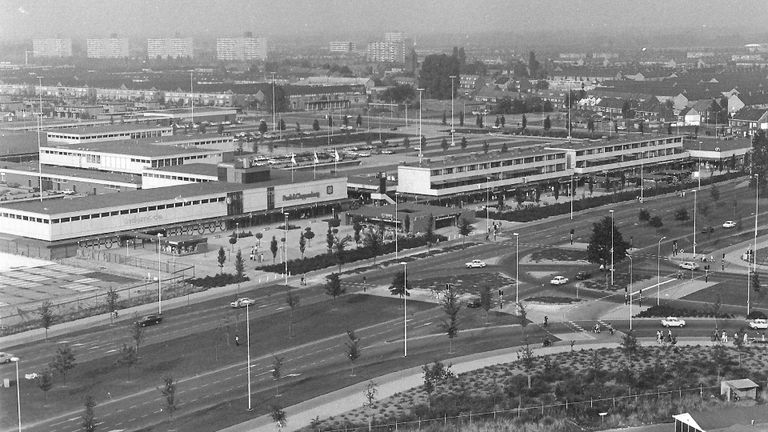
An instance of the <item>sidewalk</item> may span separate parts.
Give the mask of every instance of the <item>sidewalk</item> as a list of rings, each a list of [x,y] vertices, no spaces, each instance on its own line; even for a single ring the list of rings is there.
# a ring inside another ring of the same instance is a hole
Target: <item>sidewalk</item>
[[[315,417],[325,418],[341,414],[362,406],[364,401],[363,394],[367,381],[366,381],[312,399],[284,409],[288,423],[282,430],[289,431],[297,430],[310,425]],[[518,346],[488,352],[447,359],[443,363],[452,363],[452,371],[458,374],[475,370],[494,365],[517,361]],[[423,372],[420,366],[388,374],[374,379],[378,386],[377,400],[382,400],[395,394],[423,384]],[[223,429],[222,432],[273,432],[276,427],[268,414],[255,419]],[[563,341],[554,346],[535,348],[536,355],[540,356],[571,351],[570,346]],[[615,342],[586,342],[576,341],[575,349],[583,350],[587,349],[616,348],[619,344]],[[679,346],[710,345],[709,338],[687,338],[678,342]],[[642,344],[655,344],[654,338],[643,338],[639,340]]]

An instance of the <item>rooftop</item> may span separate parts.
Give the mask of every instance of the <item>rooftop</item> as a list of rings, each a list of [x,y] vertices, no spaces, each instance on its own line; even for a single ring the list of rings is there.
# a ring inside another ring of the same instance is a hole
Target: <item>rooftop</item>
[[[88,169],[82,169],[48,165],[43,165],[43,170],[44,176],[51,175],[67,176],[95,180],[129,183],[141,185],[141,176],[125,173],[120,173],[110,172]],[[17,170],[32,173],[38,173],[38,163],[34,161],[20,163],[10,162],[0,162],[0,168]]]
[[[139,142],[127,140],[121,140],[119,141],[111,141],[87,143],[58,145],[47,147],[52,148],[87,151],[114,154],[138,156],[151,158],[155,157],[178,156],[188,154],[214,153],[222,151],[216,150],[193,148],[188,148],[170,145],[151,144],[144,142]]]
[[[557,148],[578,150],[604,146],[605,145],[613,145],[656,140],[660,139],[675,138],[681,138],[681,135],[653,134],[649,133],[641,134],[634,133],[636,134],[607,136],[605,138],[589,140],[573,140],[570,142],[564,141],[557,143],[551,143],[550,148]]]
[[[77,127],[52,131],[47,131],[50,133],[78,136],[100,134],[115,132],[121,132],[142,131],[159,129],[168,130],[172,130],[171,126],[162,126],[139,123],[128,123],[124,124],[119,124],[103,125],[87,127]]]
[[[156,171],[191,174],[212,176],[216,177],[218,174],[218,169],[217,165],[201,163],[193,163],[187,164],[149,169],[145,171]]]

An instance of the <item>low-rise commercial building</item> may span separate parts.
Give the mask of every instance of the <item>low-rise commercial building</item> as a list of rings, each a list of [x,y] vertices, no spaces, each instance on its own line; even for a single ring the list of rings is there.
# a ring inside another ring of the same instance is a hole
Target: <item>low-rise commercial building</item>
[[[64,144],[82,144],[109,141],[130,140],[158,137],[169,136],[173,135],[173,128],[169,126],[163,126],[134,123],[132,124],[121,124],[86,127],[77,127],[46,132],[48,143],[53,144],[57,143]]]

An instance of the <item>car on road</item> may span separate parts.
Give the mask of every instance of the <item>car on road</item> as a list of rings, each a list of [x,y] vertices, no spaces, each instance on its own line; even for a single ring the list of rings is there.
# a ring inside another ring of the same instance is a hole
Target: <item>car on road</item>
[[[34,380],[40,377],[40,375],[36,372],[32,372],[30,373],[26,373],[25,375],[25,379],[28,380]]]
[[[151,325],[155,325],[161,323],[163,319],[162,315],[156,314],[152,314],[141,317],[136,323],[143,327]]]
[[[233,308],[240,308],[248,306],[251,306],[255,304],[255,300],[248,298],[239,298],[229,304]]]
[[[479,308],[482,306],[482,302],[479,296],[472,296],[467,300],[466,307],[469,308]]]
[[[668,327],[666,328],[673,327],[684,327],[686,324],[685,320],[675,317],[667,317],[661,320],[662,327]]]
[[[381,154],[393,154],[396,152],[393,150],[385,149],[380,151]]]
[[[551,285],[563,285],[567,283],[569,279],[563,276],[555,276],[550,282]]]
[[[727,220],[729,221],[725,221],[722,225],[723,228],[734,228],[736,227],[736,223],[733,221]]]
[[[12,354],[4,352],[0,352],[0,364],[7,363],[9,363],[13,360],[10,360],[14,357]]]
[[[591,273],[590,273],[586,271],[580,271],[576,274],[575,279],[578,280],[586,280],[590,278],[591,278]]]
[[[694,262],[690,262],[686,261],[687,262],[682,262],[679,264],[679,268],[687,270],[696,270],[700,267],[699,266],[698,264]]]
[[[478,259],[476,259],[469,262],[465,263],[465,267],[468,268],[482,268],[486,267],[486,263]]]
[[[749,321],[748,325],[750,329],[757,330],[759,329],[762,330],[768,329],[768,320],[764,319],[754,319]]]

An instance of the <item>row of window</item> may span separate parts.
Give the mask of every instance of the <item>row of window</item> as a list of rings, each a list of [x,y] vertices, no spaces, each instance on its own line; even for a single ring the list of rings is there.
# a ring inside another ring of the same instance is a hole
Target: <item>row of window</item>
[[[184,201],[175,202],[173,203],[118,210],[107,212],[88,214],[70,217],[53,219],[51,220],[4,212],[0,212],[0,217],[48,224],[50,223],[54,224],[101,218],[106,217],[131,214],[142,213],[150,211],[157,211],[179,207],[221,202],[225,201],[227,197],[217,197],[208,199]]]
[[[493,181],[499,181],[524,178],[538,175],[565,171],[565,163],[550,165],[542,167],[534,167],[518,171],[512,171],[495,174]],[[484,185],[487,180],[475,178],[476,179],[456,179],[455,181],[438,183],[431,183],[431,189],[450,189],[463,186]]]
[[[144,172],[143,176],[161,179],[171,180],[175,180],[189,182],[208,182],[212,180],[190,177],[186,177],[169,174],[165,174],[150,172]]]
[[[481,163],[448,168],[440,168],[431,170],[431,175],[435,176],[474,171],[479,170],[483,170],[505,166],[509,166],[556,160],[565,158],[565,153],[550,153],[552,154],[532,156],[520,158],[501,160],[492,161]]]
[[[665,139],[637,142],[618,145],[581,150],[576,152],[576,157],[587,155],[609,153],[619,151],[623,151],[640,148],[651,147],[669,144],[681,143],[681,138],[669,138]]]
[[[161,136],[163,132],[171,133],[168,131],[159,129],[158,130],[154,130],[138,132],[115,132],[106,134],[94,135],[84,135],[84,136],[68,134],[60,134],[52,132],[48,132],[47,137],[50,139],[79,140],[91,140],[123,137],[133,139]]]

